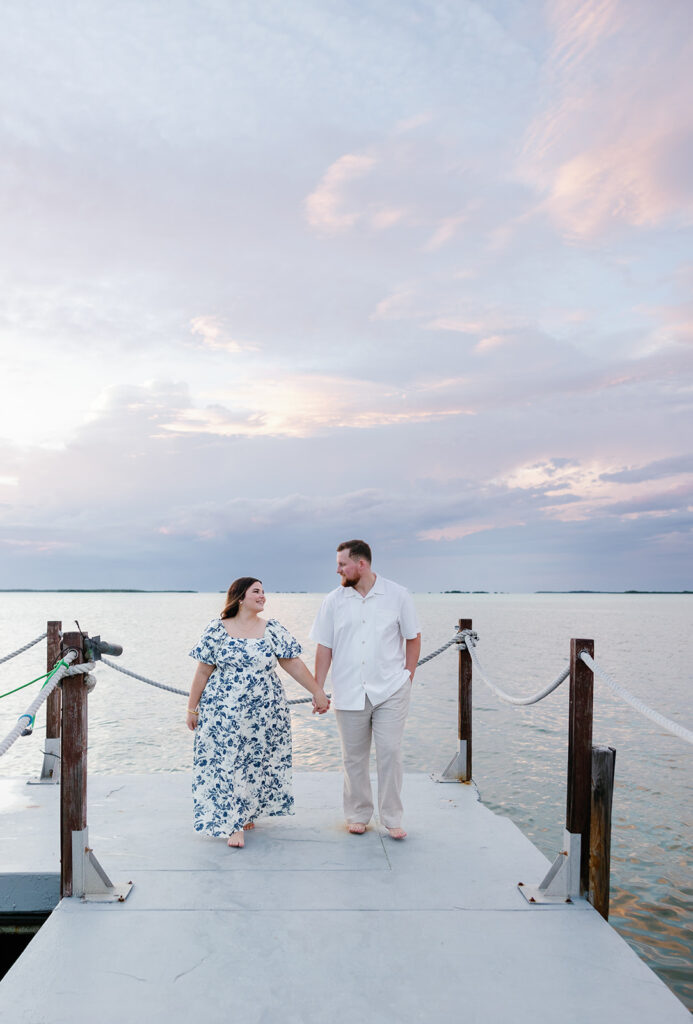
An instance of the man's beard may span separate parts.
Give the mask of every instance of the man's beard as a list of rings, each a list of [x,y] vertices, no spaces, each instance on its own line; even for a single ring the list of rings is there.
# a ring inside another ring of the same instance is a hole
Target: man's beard
[[[342,587],[349,588],[355,588],[358,582],[359,582],[358,578],[352,580],[342,577],[341,582]]]

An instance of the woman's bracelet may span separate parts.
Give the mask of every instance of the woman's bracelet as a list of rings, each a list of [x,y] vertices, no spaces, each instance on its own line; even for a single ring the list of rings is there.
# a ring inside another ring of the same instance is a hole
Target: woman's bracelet
[[[199,711],[188,707],[187,710],[188,712],[199,716]]]

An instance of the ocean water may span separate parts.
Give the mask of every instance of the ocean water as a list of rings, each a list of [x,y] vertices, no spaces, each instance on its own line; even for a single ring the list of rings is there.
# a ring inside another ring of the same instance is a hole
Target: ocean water
[[[555,677],[567,663],[570,637],[594,637],[596,659],[615,679],[667,716],[693,728],[693,595],[414,595],[422,624],[424,654],[452,638],[458,618],[472,618],[479,637],[478,655],[488,675],[508,691],[531,693]],[[693,749],[623,704],[600,681],[595,682],[594,742],[616,747],[616,781],[613,812],[611,923],[689,1007],[693,1010],[693,908],[691,813],[693,789]],[[473,776],[487,807],[509,816],[551,860],[561,846],[564,825],[567,742],[567,684],[535,707],[516,708],[500,703],[476,676],[474,683]],[[122,666],[186,690],[194,667],[186,653],[222,604],[221,594],[0,594],[0,657],[43,631],[47,619],[61,619],[67,631],[77,618],[86,632],[123,645]],[[184,726],[185,699],[132,680],[103,665],[89,703],[89,770],[96,773],[190,771],[193,735]],[[457,655],[454,646],[417,672],[404,748],[406,771],[440,771],[457,748]],[[292,715],[295,767],[306,771],[339,768],[339,745],[333,716],[312,717],[309,705],[298,705]],[[307,637],[321,594],[270,594],[265,614],[279,619],[304,643],[305,659],[312,666],[315,649]],[[45,714],[40,711],[34,736],[20,739],[0,761],[0,776],[32,775],[40,769]],[[46,670],[44,643],[0,667],[0,694]],[[36,691],[33,687],[0,702],[0,738],[10,730]],[[284,676],[289,697],[306,693]]]

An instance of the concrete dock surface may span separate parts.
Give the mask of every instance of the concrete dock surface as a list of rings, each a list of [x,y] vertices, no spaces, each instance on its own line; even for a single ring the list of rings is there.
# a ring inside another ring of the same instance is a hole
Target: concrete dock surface
[[[63,899],[0,985],[1,1024],[164,1024],[242,1021],[246,1024],[334,1024],[411,1022],[549,1024],[598,1019],[639,1024],[691,1022],[685,1007],[588,903],[531,907],[518,891],[517,882],[538,883],[550,864],[511,821],[485,808],[472,785],[438,784],[422,773],[405,776],[406,841],[392,841],[376,821],[363,837],[347,835],[341,815],[341,776],[337,773],[295,773],[296,815],[261,820],[242,850],[230,850],[224,840],[202,839],[192,831],[189,775],[169,774],[89,777],[89,842],[113,882],[132,881],[135,885],[125,903],[103,904]],[[58,899],[59,843],[58,786],[27,786],[24,779],[0,779],[0,909],[42,909],[28,903],[54,905]]]

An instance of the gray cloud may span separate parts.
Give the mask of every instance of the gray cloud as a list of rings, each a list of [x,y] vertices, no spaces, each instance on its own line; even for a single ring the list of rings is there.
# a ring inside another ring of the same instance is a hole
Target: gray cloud
[[[684,473],[693,473],[693,455],[688,454],[658,460],[639,467],[620,470],[615,472],[602,474],[602,479],[622,483],[638,483],[655,480]]]
[[[692,467],[681,441],[691,435],[690,187],[683,168],[690,143],[690,109],[682,7],[663,20],[637,0],[626,34],[613,33],[631,7],[613,0],[585,32],[559,8],[441,1],[426,8],[390,0],[375,7],[304,2],[263,6],[175,0],[165,5],[75,3],[66,11],[42,1],[0,11],[0,86],[8,100],[2,124],[0,341],[9,356],[0,424],[0,541],[7,584],[215,586],[222,567],[239,564],[302,589],[330,583],[335,540],[361,532],[374,540],[386,566],[419,587],[469,584],[497,589],[592,585],[656,586],[681,579],[690,540],[686,494],[651,484]]]

